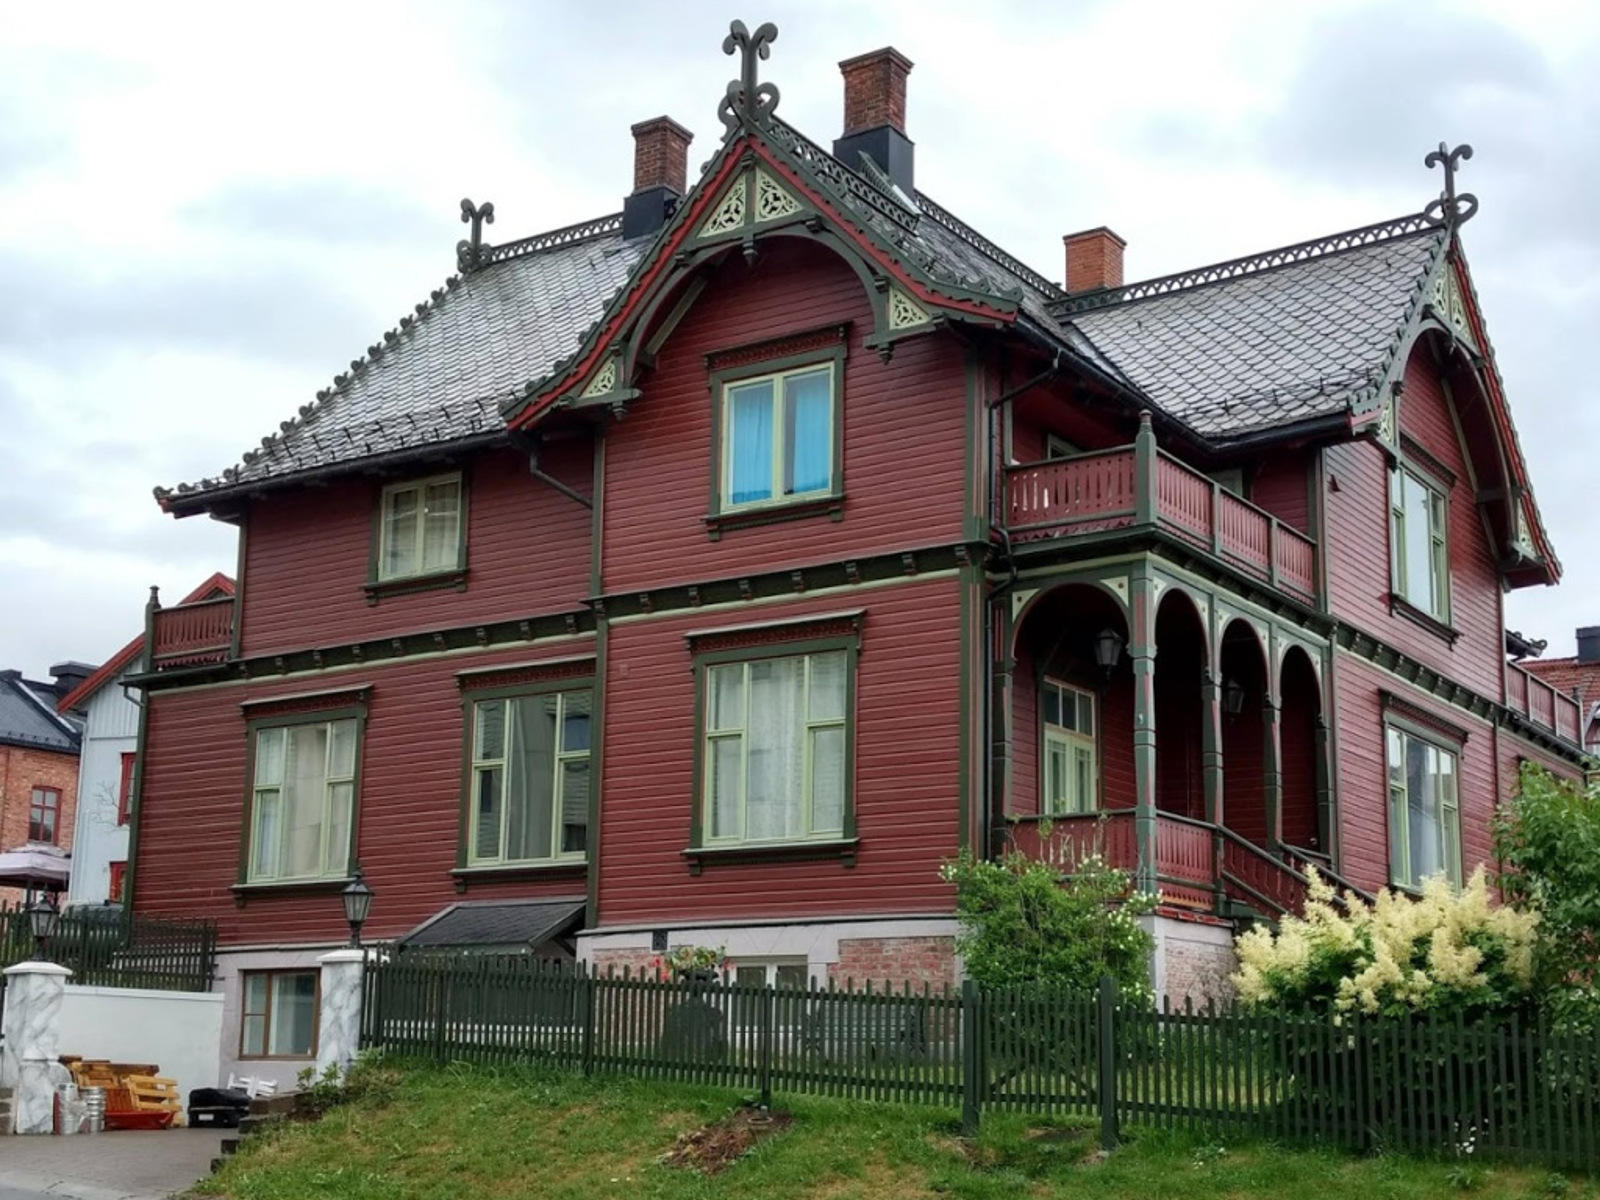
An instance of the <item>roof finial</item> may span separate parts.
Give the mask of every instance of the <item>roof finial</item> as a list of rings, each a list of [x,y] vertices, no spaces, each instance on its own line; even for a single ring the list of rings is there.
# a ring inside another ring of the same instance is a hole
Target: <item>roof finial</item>
[[[494,223],[494,204],[486,201],[482,206],[477,206],[469,199],[464,198],[460,203],[461,222],[471,224],[470,239],[461,240],[457,245],[458,265],[463,272],[470,271],[483,264],[488,248],[482,241],[482,225]]]
[[[771,22],[761,24],[752,36],[743,21],[734,19],[722,46],[725,54],[741,53],[741,78],[729,82],[725,95],[719,107],[719,117],[726,128],[724,142],[734,137],[742,125],[750,127],[765,123],[775,109],[780,97],[778,88],[773,83],[757,83],[757,63],[770,57],[770,47],[778,35],[777,27]]]
[[[1423,214],[1432,224],[1445,226],[1453,230],[1474,216],[1480,203],[1472,193],[1456,193],[1455,174],[1459,164],[1473,156],[1472,146],[1464,143],[1452,149],[1443,141],[1425,157],[1425,167],[1442,166],[1445,174],[1445,188],[1438,198],[1428,204]]]

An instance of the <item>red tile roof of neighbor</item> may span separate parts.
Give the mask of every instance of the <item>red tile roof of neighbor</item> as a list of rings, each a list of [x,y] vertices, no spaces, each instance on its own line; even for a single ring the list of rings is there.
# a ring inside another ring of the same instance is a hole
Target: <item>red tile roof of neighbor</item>
[[[139,656],[145,646],[142,632],[110,658],[76,688],[60,699],[56,707],[57,711],[64,714],[80,706],[102,686],[118,675]],[[185,596],[181,602],[187,604],[221,595],[230,596],[235,594],[235,580],[218,571]]]

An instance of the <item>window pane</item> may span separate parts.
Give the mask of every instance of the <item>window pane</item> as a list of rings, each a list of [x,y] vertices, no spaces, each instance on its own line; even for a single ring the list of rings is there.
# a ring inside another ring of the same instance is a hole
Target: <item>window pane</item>
[[[847,656],[842,651],[813,655],[810,660],[811,668],[810,720],[814,721],[841,720],[845,717]]]
[[[353,778],[355,771],[356,743],[356,722],[352,720],[340,720],[330,724],[331,743],[329,773],[330,778],[343,779]]]
[[[1077,706],[1078,714],[1077,730],[1087,736],[1092,736],[1094,732],[1094,697],[1087,693],[1078,693],[1078,702]]]
[[[1051,738],[1045,744],[1045,812],[1060,812],[1065,801],[1067,783],[1066,778],[1066,747],[1059,739]]]
[[[1046,725],[1061,726],[1061,699],[1060,690],[1056,685],[1047,683],[1043,687],[1043,695],[1042,720]]]
[[[775,969],[775,982],[777,987],[785,989],[804,989],[807,985],[807,965],[802,963],[778,964]]]
[[[354,788],[350,781],[329,785],[329,830],[327,848],[327,861],[318,865],[322,874],[341,874],[347,870],[350,858],[349,841]]]
[[[417,523],[419,496],[416,488],[388,492],[385,503],[383,542],[383,556],[380,573],[382,578],[391,578],[418,573]]]
[[[1402,487],[1405,518],[1403,526],[1405,577],[1402,583],[1402,594],[1413,604],[1431,613],[1437,609],[1432,583],[1432,535],[1430,529],[1430,493],[1426,486],[1410,474],[1402,474]]]
[[[427,485],[423,523],[423,548],[421,569],[426,572],[450,569],[458,564],[460,516],[460,482],[455,480]]]
[[[302,877],[321,874],[327,757],[329,736],[327,725],[292,726],[287,731],[287,750],[284,791],[285,851],[280,873],[284,877]]]
[[[590,727],[591,695],[587,692],[564,693],[562,713],[563,722],[561,750],[566,753],[586,751],[590,749]]]
[[[506,858],[519,860],[547,858],[552,854],[554,762],[559,696],[554,694],[515,700],[510,707],[512,735],[507,772]]]
[[[748,768],[746,807],[746,836],[753,839],[779,838],[803,833],[802,820],[804,765],[802,737],[804,659],[774,659],[749,663]]]
[[[794,494],[826,490],[831,484],[832,435],[832,371],[825,369],[790,376],[784,381],[786,409],[787,458],[786,465],[787,491]]]
[[[240,1052],[246,1055],[262,1055],[266,1053],[266,1015],[251,1015],[244,1017]]]
[[[282,783],[285,731],[281,728],[261,729],[257,734],[255,764],[255,781],[257,786],[274,786]]]
[[[712,668],[709,675],[709,730],[736,730],[743,728],[744,718],[743,690],[744,686],[744,667],[742,663]]]
[[[812,731],[812,833],[843,833],[846,765],[845,758],[845,734],[843,728],[831,727]]]
[[[481,859],[494,859],[500,856],[501,814],[503,779],[502,767],[478,768],[475,776],[474,815],[475,826],[474,855]]]
[[[1094,774],[1094,757],[1092,751],[1086,747],[1080,746],[1075,748],[1073,757],[1074,777],[1073,812],[1091,812],[1095,807],[1097,789]]]
[[[268,977],[263,974],[245,974],[244,979],[244,1011],[249,1014],[265,1015],[267,1009],[268,987]]]
[[[477,738],[476,757],[479,761],[503,759],[505,750],[505,703],[499,700],[480,702],[476,707]]]
[[[252,877],[267,878],[278,875],[278,851],[281,834],[281,795],[276,789],[256,791],[252,839]]]
[[[710,836],[715,838],[738,837],[743,833],[741,814],[743,787],[742,776],[741,737],[729,736],[711,740],[709,747],[711,789]]]
[[[773,382],[769,380],[728,389],[729,428],[728,447],[728,497],[733,504],[741,504],[772,498],[773,434]]]
[[[278,974],[274,979],[268,1053],[275,1055],[304,1057],[310,1055],[313,1046],[316,976],[308,972]]]
[[[586,835],[590,786],[590,763],[585,759],[573,759],[562,764],[561,793],[561,840],[559,848],[561,853],[582,853],[586,848]]]
[[[1432,768],[1436,751],[1425,743],[1413,738],[1405,738],[1405,751],[1407,798],[1407,814],[1411,879],[1416,883],[1442,869],[1442,841],[1439,830],[1436,788]]]

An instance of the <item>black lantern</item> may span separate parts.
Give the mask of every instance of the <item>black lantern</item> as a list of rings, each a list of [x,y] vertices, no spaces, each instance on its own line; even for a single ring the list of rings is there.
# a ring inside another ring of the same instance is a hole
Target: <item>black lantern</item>
[[[55,933],[59,916],[57,909],[51,901],[41,897],[27,908],[30,930],[36,945],[35,957],[36,961],[45,961],[47,944]]]
[[[1225,680],[1222,696],[1222,703],[1225,713],[1231,717],[1236,717],[1242,712],[1245,700],[1245,687],[1235,678],[1229,677]]]
[[[1094,639],[1095,660],[1108,680],[1120,659],[1123,647],[1123,638],[1114,628],[1106,627]]]
[[[346,919],[351,929],[350,948],[357,948],[361,946],[360,931],[367,918],[374,894],[358,871],[355,877],[341,894]]]

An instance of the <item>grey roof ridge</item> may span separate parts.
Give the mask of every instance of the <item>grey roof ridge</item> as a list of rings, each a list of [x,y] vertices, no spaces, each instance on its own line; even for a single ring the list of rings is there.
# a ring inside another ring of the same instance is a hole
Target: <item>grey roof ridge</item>
[[[1210,286],[1385,242],[1430,232],[1445,233],[1444,228],[1420,212],[1193,269],[1109,289],[1067,296],[1055,305],[1056,313],[1063,321],[1084,313]]]
[[[240,464],[226,469],[217,477],[206,477],[195,483],[180,483],[171,489],[158,485],[151,490],[157,502],[223,493],[240,484],[254,485],[240,478],[242,467],[254,464],[262,455],[273,458],[287,433],[343,393],[353,381],[411,334],[447,297],[463,285],[463,272],[448,276],[441,286],[432,290],[427,300],[419,303],[362,356],[351,361],[349,371],[336,374],[330,386],[318,390],[314,400],[300,407],[296,416],[280,423],[278,433],[261,438],[260,447],[243,453]],[[470,274],[476,274],[504,262],[527,257],[539,252],[564,248],[621,231],[621,212],[558,228],[510,243],[484,248],[484,259]],[[327,474],[326,466],[275,477],[270,481],[274,486],[298,478]],[[342,461],[336,466],[340,471],[374,456]],[[474,434],[432,445],[451,445],[481,436]],[[497,398],[489,395],[474,398],[474,403],[497,403]],[[394,455],[379,455],[377,460],[387,460]],[[416,447],[405,456],[415,456]]]
[[[81,736],[80,731],[57,713],[53,706],[46,704],[34,690],[34,686],[28,680],[19,677],[15,682],[17,689],[43,713],[51,724],[61,728],[68,736],[76,739]]]
[[[918,189],[915,195],[922,213],[1003,268],[1022,278],[1046,294],[1065,298],[1066,294],[1060,284],[1055,283],[1004,250]]]

